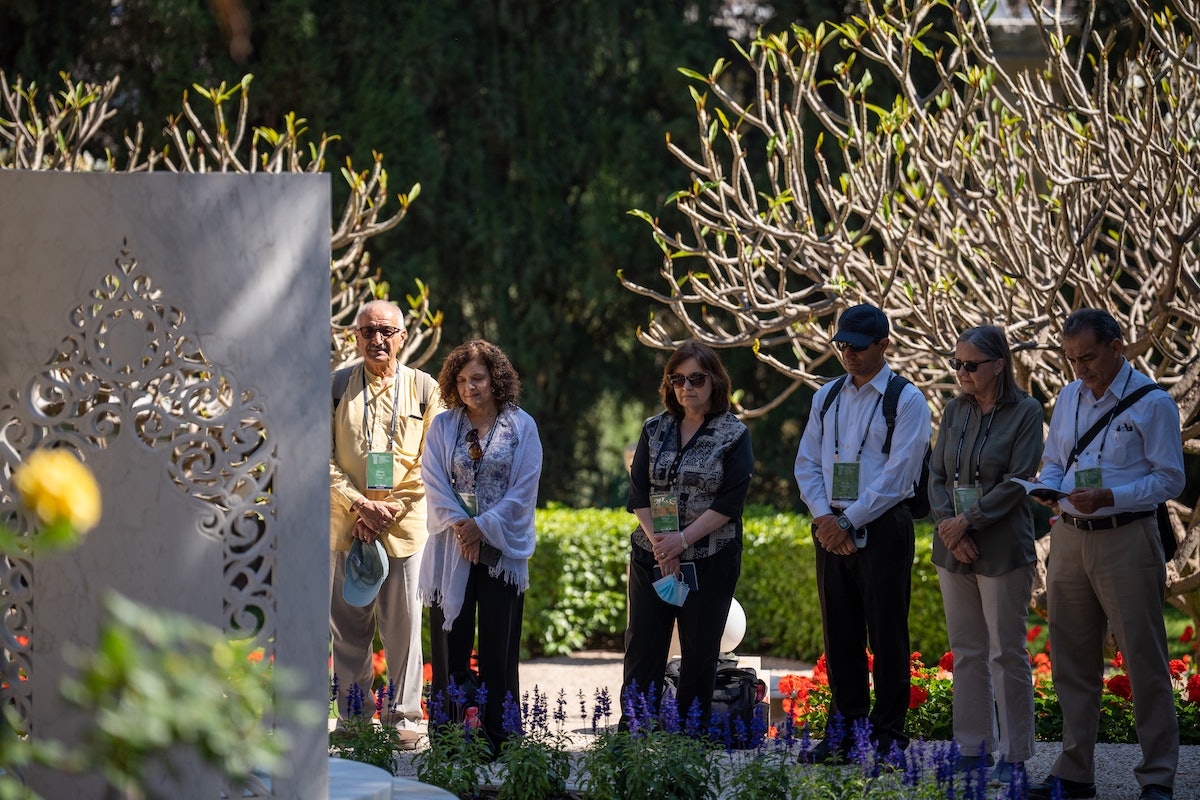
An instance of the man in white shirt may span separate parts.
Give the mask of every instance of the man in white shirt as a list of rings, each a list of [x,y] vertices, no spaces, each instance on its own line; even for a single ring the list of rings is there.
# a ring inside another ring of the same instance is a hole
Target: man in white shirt
[[[1133,692],[1136,732],[1144,756],[1134,771],[1142,789],[1141,800],[1171,800],[1178,758],[1178,734],[1163,615],[1165,584],[1164,555],[1154,514],[1157,505],[1181,493],[1185,481],[1178,407],[1166,391],[1151,391],[1117,414],[1119,401],[1152,381],[1125,360],[1120,326],[1108,312],[1095,309],[1079,309],[1068,318],[1063,327],[1063,350],[1078,379],[1065,387],[1058,396],[1049,428],[1040,481],[1069,494],[1059,501],[1061,513],[1053,527],[1047,583],[1053,679],[1063,714],[1063,749],[1046,782],[1029,787],[1034,800],[1061,796],[1065,800],[1095,797],[1094,756],[1104,679],[1103,650],[1107,624],[1111,626],[1127,666]],[[1085,446],[1076,448],[1084,434],[1100,421],[1104,424]]]
[[[865,304],[845,310],[833,340],[847,372],[846,379],[828,383],[816,393],[798,452],[794,472],[801,495],[813,517],[817,580],[831,693],[830,720],[840,713],[844,724],[839,736],[834,725],[810,756],[814,761],[835,761],[846,757],[854,745],[853,726],[868,722],[878,749],[886,755],[893,743],[902,749],[909,743],[904,726],[910,695],[908,616],[914,545],[913,519],[907,505],[931,437],[930,411],[921,392],[910,383],[900,392],[889,454],[883,452],[888,433],[882,401],[889,382],[898,379],[886,364],[890,327],[882,310]],[[874,656],[875,703],[871,706],[867,644]]]

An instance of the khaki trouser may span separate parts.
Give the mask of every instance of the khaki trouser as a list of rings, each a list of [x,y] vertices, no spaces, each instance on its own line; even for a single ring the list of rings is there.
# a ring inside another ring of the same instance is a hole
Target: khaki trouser
[[[331,551],[330,625],[333,642],[332,655],[334,673],[338,681],[338,716],[346,718],[346,700],[350,686],[355,683],[368,694],[373,680],[372,646],[377,624],[384,647],[389,679],[395,682],[394,720],[400,728],[414,729],[422,719],[421,699],[423,687],[423,668],[421,648],[422,607],[416,595],[421,552],[405,558],[389,558],[389,574],[373,604],[361,608],[349,605],[343,600],[342,591],[347,553]],[[364,714],[368,716],[374,713],[374,698],[368,698]]]
[[[999,755],[1011,763],[1025,762],[1033,756],[1035,743],[1034,704],[1031,670],[1026,645],[1026,624],[1035,565],[1029,564],[997,576],[953,572],[937,567],[950,643],[954,656],[953,683],[953,736],[965,756],[977,756],[982,745],[985,754],[996,752],[998,739]]]
[[[1133,771],[1139,783],[1173,787],[1178,759],[1178,728],[1169,668],[1163,612],[1166,566],[1153,514],[1115,529],[1087,532],[1058,520],[1053,527],[1048,572],[1048,589],[1052,675],[1063,713],[1063,750],[1051,772],[1066,780],[1089,782],[1094,780],[1094,747],[1098,730],[1104,670],[1103,649],[1107,622],[1111,626],[1124,659],[1133,692],[1136,730],[1143,758]]]

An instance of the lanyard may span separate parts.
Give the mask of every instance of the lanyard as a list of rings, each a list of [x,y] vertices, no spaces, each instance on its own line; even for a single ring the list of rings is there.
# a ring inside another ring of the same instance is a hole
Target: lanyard
[[[499,424],[500,413],[499,411],[489,430],[487,437],[480,443],[481,455],[479,459],[470,459],[473,477],[472,486],[475,485],[479,468],[492,438]],[[459,440],[465,442],[464,428],[469,419],[466,409],[464,408],[458,422],[456,434],[456,447]],[[457,486],[454,471],[452,458],[451,469],[451,478],[452,488]]]
[[[834,462],[839,461],[840,454],[839,429],[841,394],[845,384],[839,390],[834,411]],[[870,424],[878,410],[878,409],[884,395],[879,394],[866,423],[862,440],[860,444],[855,462],[861,462],[861,458],[870,429]],[[894,376],[888,378],[889,385]]]
[[[364,398],[363,419],[363,425],[366,430],[368,452],[372,452],[373,426],[369,409],[371,404],[365,366],[362,374]],[[394,388],[394,397],[387,446],[387,452],[391,452],[394,440],[396,427],[399,392],[399,367],[395,371]]]
[[[1099,450],[1097,451],[1096,462],[1098,468],[1101,463],[1103,450],[1106,442],[1108,432],[1115,417],[1121,399],[1126,395],[1133,372],[1132,367],[1124,383],[1121,394],[1113,408],[1108,413],[1108,417],[1105,424]],[[1079,431],[1079,409],[1082,398],[1082,393],[1086,388],[1081,383],[1080,394],[1077,398],[1074,420],[1074,431],[1076,447],[1078,451]],[[1073,464],[1077,466],[1082,453],[1077,451]]]
[[[1000,404],[998,401],[990,412],[984,432],[976,451],[975,460],[974,485],[981,486],[981,473],[980,468],[982,451],[990,433],[992,422]],[[968,423],[970,419],[969,412],[965,417],[958,442],[954,478],[954,486],[958,488],[963,445]]]

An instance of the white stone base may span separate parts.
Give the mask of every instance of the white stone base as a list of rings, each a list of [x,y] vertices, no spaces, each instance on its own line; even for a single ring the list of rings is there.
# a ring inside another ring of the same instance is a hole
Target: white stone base
[[[329,761],[329,800],[439,800],[454,799],[454,795],[442,789],[407,778],[399,778],[378,767],[349,760],[331,757]]]

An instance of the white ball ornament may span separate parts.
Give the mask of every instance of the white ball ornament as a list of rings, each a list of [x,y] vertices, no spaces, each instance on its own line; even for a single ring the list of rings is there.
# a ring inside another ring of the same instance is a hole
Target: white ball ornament
[[[735,651],[745,635],[746,625],[746,615],[740,603],[734,598],[731,602],[720,644],[720,652],[727,653]]]

